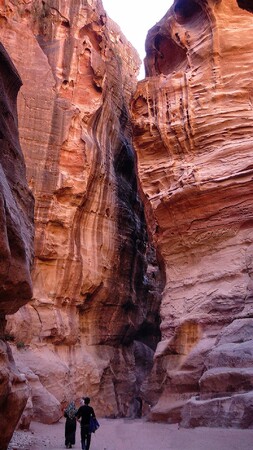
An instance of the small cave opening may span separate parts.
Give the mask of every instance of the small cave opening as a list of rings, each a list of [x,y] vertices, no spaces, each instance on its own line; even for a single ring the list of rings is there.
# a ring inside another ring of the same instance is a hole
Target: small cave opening
[[[178,0],[175,2],[174,11],[175,15],[178,22],[182,24],[191,19],[195,16],[202,12],[202,9],[200,5],[193,0],[187,0],[189,1],[182,0]]]
[[[132,148],[124,142],[115,156],[114,164],[115,172],[126,180],[130,183],[134,183],[135,167],[134,156]]]
[[[148,322],[148,318],[145,322],[144,321],[138,330],[135,336],[135,341],[137,341],[141,342],[154,351],[155,351],[158,343],[161,339],[160,324],[160,318],[157,313],[153,318],[153,322]]]
[[[244,10],[246,10],[251,13],[253,13],[253,4],[252,0],[237,0],[237,3],[240,8]]]
[[[157,34],[154,41],[154,44],[156,51],[155,63],[156,71],[165,75],[167,75],[185,65],[187,65],[186,50],[180,46],[175,43],[173,39],[168,36],[160,34]]]
[[[68,20],[66,19],[61,21],[61,25],[66,28],[70,28],[70,24]]]

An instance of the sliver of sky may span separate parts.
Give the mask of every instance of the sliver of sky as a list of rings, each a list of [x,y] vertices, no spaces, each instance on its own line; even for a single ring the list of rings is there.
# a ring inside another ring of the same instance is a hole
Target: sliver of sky
[[[127,39],[135,48],[138,52],[143,62],[145,55],[145,41],[149,30],[164,16],[171,6],[174,0],[129,0],[125,1],[119,0],[102,0],[104,8],[111,19],[118,24]],[[144,78],[144,67],[142,63],[139,79]]]

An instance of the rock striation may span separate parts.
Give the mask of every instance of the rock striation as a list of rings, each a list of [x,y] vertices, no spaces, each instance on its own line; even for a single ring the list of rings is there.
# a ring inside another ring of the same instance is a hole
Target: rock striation
[[[32,297],[32,285],[30,272],[33,255],[33,198],[26,181],[24,158],[19,143],[17,112],[17,95],[22,83],[19,75],[3,45],[0,42],[0,140],[1,144],[0,163],[0,449],[5,450],[26,404],[29,392],[24,375],[20,373],[15,365],[10,347],[6,339],[6,315],[15,312]]]
[[[163,279],[159,272],[155,252],[147,232],[143,207],[136,176],[136,160],[132,145],[132,134],[128,111],[130,98],[135,88],[140,62],[137,53],[126,40],[118,27],[107,16],[99,0],[74,1],[38,0],[28,2],[10,0],[7,6],[0,6],[1,23],[0,37],[21,75],[23,84],[18,103],[20,140],[25,154],[28,181],[35,198],[35,258],[33,272],[33,301],[8,318],[7,331],[14,341],[12,348],[17,365],[29,382],[31,393],[27,410],[21,422],[29,427],[29,417],[33,416],[47,424],[58,420],[62,413],[62,409],[70,399],[89,394],[98,415],[113,417],[134,414],[134,404],[142,383],[151,367],[154,350],[159,337],[159,305]],[[50,410],[43,408],[44,403],[51,404]]]
[[[252,211],[253,192],[252,188],[253,84],[252,80],[253,28],[253,9],[250,2],[237,0],[176,0],[166,16],[149,31],[146,43],[146,79],[139,82],[132,104],[134,127],[134,143],[138,157],[138,171],[145,198],[146,214],[166,270],[166,282],[161,307],[161,329],[162,337],[155,354],[155,366],[145,388],[154,405],[151,415],[152,420],[179,421],[184,426],[223,426],[252,427],[253,390],[252,337],[252,272],[253,252]]]

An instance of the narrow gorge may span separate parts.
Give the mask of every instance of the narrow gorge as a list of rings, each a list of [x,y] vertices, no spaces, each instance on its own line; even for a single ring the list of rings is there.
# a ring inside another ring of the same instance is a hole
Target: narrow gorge
[[[252,167],[250,160],[253,125],[252,39],[253,9],[248,0],[176,0],[165,16],[148,32],[146,44],[145,80],[137,81],[140,64],[138,54],[107,14],[100,0],[10,0],[0,6],[1,143],[1,254],[0,323],[1,327],[0,392],[0,450],[5,450],[16,426],[27,427],[32,419],[50,424],[59,420],[68,401],[89,394],[99,417],[135,417],[139,408],[138,398],[142,398],[142,412],[149,420],[181,423],[184,427],[207,426],[252,428],[253,396],[252,332],[253,328],[252,288],[253,260],[252,207],[253,193],[251,189]],[[14,404],[16,413],[10,417]]]

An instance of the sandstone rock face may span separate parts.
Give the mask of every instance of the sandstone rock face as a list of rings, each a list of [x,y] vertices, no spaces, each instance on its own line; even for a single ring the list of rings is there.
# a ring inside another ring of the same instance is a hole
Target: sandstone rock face
[[[36,418],[48,422],[58,420],[58,405],[64,406],[72,398],[89,394],[98,414],[110,416],[127,415],[150,366],[159,333],[159,292],[162,282],[157,273],[157,263],[154,251],[148,240],[143,207],[138,191],[135,156],[132,146],[128,108],[130,97],[136,85],[136,77],[139,67],[139,58],[118,28],[107,16],[100,1],[89,0],[81,1],[36,0],[28,2],[10,0],[7,7],[2,6],[0,35],[21,75],[23,83],[18,105],[20,138],[25,154],[28,181],[35,197],[35,260],[33,272],[34,300],[8,319],[7,332],[14,337],[17,347],[13,346],[18,365],[30,380],[31,398]],[[42,396],[54,396],[54,414],[47,418],[42,413]],[[38,399],[39,382],[46,390]],[[136,354],[143,365],[136,364]]]
[[[209,425],[214,426],[252,426],[252,286],[253,239],[252,224],[252,202],[253,198],[251,153],[253,129],[252,83],[253,55],[253,9],[250,2],[231,0],[175,1],[173,6],[159,23],[149,31],[146,43],[146,79],[139,84],[131,107],[135,124],[134,139],[138,157],[138,171],[146,199],[147,215],[166,269],[166,283],[161,308],[161,326],[162,338],[155,355],[156,362],[150,380],[145,386],[154,404],[151,417],[155,420],[180,421],[185,426]]]
[[[17,116],[17,109],[16,100],[18,91],[21,85],[21,80],[11,60],[1,44],[0,49],[0,93],[1,97],[0,130],[1,147],[0,162],[0,244],[0,315],[15,312],[32,297],[32,292],[30,271],[32,258],[33,230],[32,226],[33,218],[33,198],[28,189],[25,174],[25,165],[19,142]]]
[[[0,339],[0,374],[1,378],[0,393],[0,431],[1,435],[0,450],[6,450],[9,442],[25,407],[29,396],[29,388],[24,374],[20,373],[14,361],[10,347],[3,339]]]
[[[0,438],[0,450],[6,450],[9,441],[26,404],[29,393],[24,374],[20,374],[14,362],[10,347],[6,341],[5,327],[6,323],[5,315],[16,312],[20,306],[24,305],[32,297],[32,286],[30,273],[33,251],[33,198],[26,181],[24,159],[19,143],[16,100],[18,91],[21,85],[20,77],[4,47],[0,43],[0,140],[1,144],[0,163]]]

